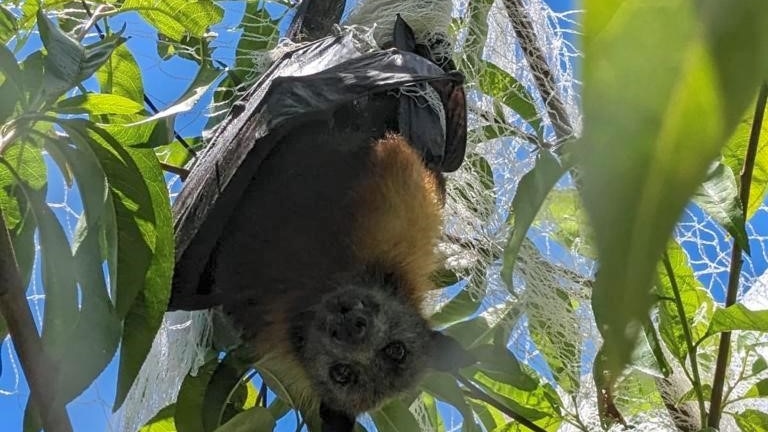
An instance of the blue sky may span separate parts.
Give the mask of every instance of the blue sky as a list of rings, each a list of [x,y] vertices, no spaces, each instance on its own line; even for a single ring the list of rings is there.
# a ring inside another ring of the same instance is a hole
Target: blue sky
[[[183,92],[196,71],[187,60],[176,58],[166,61],[159,60],[154,45],[155,32],[136,16],[126,15],[112,20],[113,28],[120,28],[124,21],[131,36],[127,43],[140,65],[144,74],[145,92],[158,107],[168,106]],[[114,397],[116,362],[113,361],[98,380],[82,395],[67,407],[76,431],[102,431],[107,429],[111,403]],[[0,349],[0,358],[3,368],[0,378],[0,432],[20,430],[24,407],[28,394],[28,389],[18,368],[18,361],[11,353],[9,345],[6,341]],[[213,29],[220,35],[217,41],[217,56],[226,63],[230,63],[234,55],[234,48],[238,35],[227,30],[234,27],[242,15],[241,2],[221,2],[226,7],[223,21]],[[75,200],[70,197],[62,184],[51,182],[48,200],[53,203],[68,203],[72,212],[63,207],[56,207],[55,211],[66,227],[73,229],[75,221],[74,215],[80,211]],[[176,129],[183,136],[197,136],[207,120],[202,111],[198,109],[178,116],[176,122]],[[698,270],[706,266],[705,258],[728,248],[725,238],[713,238],[713,245],[698,249],[686,248],[694,261],[700,261]],[[748,271],[755,275],[763,274],[768,264],[762,254],[756,254]],[[566,11],[574,8],[575,0],[547,0],[555,11]],[[768,213],[761,212],[750,222],[757,227],[768,227]],[[26,50],[33,51],[39,47],[31,42]],[[49,164],[52,174],[51,178],[55,178],[56,167]],[[292,426],[286,423],[280,430],[293,430]],[[720,301],[722,292],[714,291],[716,298]],[[3,394],[7,390],[14,390],[12,395]],[[35,286],[39,289],[39,281],[34,281]],[[698,210],[694,208],[690,210],[694,215]],[[720,276],[713,275],[706,277],[716,278]]]

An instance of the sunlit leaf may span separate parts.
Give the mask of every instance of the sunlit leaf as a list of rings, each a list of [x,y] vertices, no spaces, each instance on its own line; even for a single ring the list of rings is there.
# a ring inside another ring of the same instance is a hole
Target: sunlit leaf
[[[125,0],[121,7],[121,11],[137,11],[161,33],[178,41],[187,33],[200,37],[207,31],[209,27],[219,22],[223,16],[223,9],[214,2],[207,0],[166,0],[162,1],[148,0]]]
[[[113,33],[101,40],[89,46],[83,46],[63,32],[39,10],[38,13],[38,20],[41,38],[47,52],[45,56],[44,92],[46,100],[52,100],[92,75],[110,56],[114,50],[126,40],[119,34]]]
[[[96,77],[102,92],[122,96],[132,100],[138,103],[143,103],[144,92],[142,82],[142,76],[141,71],[133,56],[126,45],[120,45],[114,51],[107,61],[96,71]]]
[[[759,310],[755,311],[748,309],[744,304],[735,304],[726,308],[719,308],[715,310],[709,323],[709,327],[706,333],[707,336],[721,332],[740,330],[748,330],[753,331],[768,332],[768,310]]]
[[[174,419],[175,411],[175,404],[172,404],[163,408],[151,419],[144,424],[138,432],[177,432]]]
[[[532,126],[539,136],[542,133],[541,122],[532,98],[523,85],[519,82],[509,73],[495,64],[485,61],[481,61],[481,71],[477,78],[478,85],[481,91],[486,94],[493,97],[511,109]]]
[[[703,288],[695,276],[684,251],[676,242],[669,242],[667,249],[667,254],[672,272],[669,273],[663,260],[657,266],[659,295],[666,298],[659,303],[659,333],[668,348],[680,362],[684,362],[688,353],[688,349],[683,325],[690,327],[693,342],[699,340],[707,331],[707,327],[714,310],[714,302],[709,291]],[[670,300],[676,298],[673,282],[679,293],[686,320],[685,325],[680,320],[679,312],[675,301]]]
[[[749,253],[749,247],[743,211],[741,204],[737,182],[731,169],[719,162],[712,164],[705,180],[692,197],[693,201],[727,231],[734,239],[736,244],[743,250]]]
[[[762,432],[768,429],[768,413],[767,413],[753,409],[748,409],[742,412],[732,414],[736,423],[742,432]]]
[[[140,112],[144,109],[143,105],[125,97],[113,94],[88,93],[74,96],[57,102],[50,110],[60,114],[88,114],[92,115],[111,114],[132,114]]]
[[[474,421],[474,416],[470,407],[467,403],[461,390],[457,383],[456,379],[451,375],[446,373],[432,372],[423,379],[421,385],[422,390],[428,393],[434,397],[450,404],[460,412],[463,418],[462,431],[480,431]]]
[[[746,214],[748,219],[753,216],[763,203],[768,189],[768,121],[763,120],[760,130],[760,136],[755,157],[750,190],[750,196]],[[744,114],[730,138],[722,149],[723,163],[730,167],[738,182],[742,168],[752,129],[755,112],[754,104],[746,109]],[[768,116],[764,114],[764,119],[768,119]]]

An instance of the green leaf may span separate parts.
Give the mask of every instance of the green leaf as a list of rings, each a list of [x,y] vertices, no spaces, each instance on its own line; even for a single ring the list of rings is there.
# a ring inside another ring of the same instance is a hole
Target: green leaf
[[[534,104],[533,99],[521,83],[505,70],[490,62],[481,60],[481,71],[478,76],[477,81],[479,87],[482,92],[493,97],[511,109],[532,126],[538,135],[542,134],[541,120]]]
[[[759,381],[749,388],[743,397],[752,398],[756,398],[761,397],[768,396],[768,379],[764,379]]]
[[[745,224],[744,213],[741,204],[737,182],[732,170],[721,162],[716,162],[711,165],[706,179],[692,197],[693,201],[727,231],[732,236],[738,246],[749,254],[749,246]]]
[[[218,366],[211,377],[206,387],[202,409],[203,423],[205,431],[211,431],[225,423],[242,409],[244,400],[236,404],[233,396],[236,389],[246,390],[245,383],[241,381],[246,372],[250,369],[249,365],[239,361],[229,353]]]
[[[460,412],[463,418],[463,431],[480,431],[474,420],[474,415],[454,377],[450,374],[438,372],[431,372],[421,381],[421,389],[436,398],[450,404]]]
[[[703,288],[695,276],[684,251],[675,241],[669,241],[667,249],[667,254],[672,272],[670,276],[663,261],[657,264],[658,283],[658,293],[661,297],[674,299],[676,296],[672,285],[673,281],[678,289],[686,320],[684,325],[680,320],[680,316],[675,302],[671,300],[663,300],[659,305],[659,333],[666,346],[680,362],[685,363],[688,350],[683,325],[690,327],[693,342],[699,340],[707,331],[707,325],[715,307],[714,302],[709,291]]]
[[[201,38],[207,31],[209,27],[219,22],[223,17],[223,9],[212,1],[206,0],[165,0],[161,2],[150,0],[125,0],[119,11],[137,11],[152,25],[161,33],[178,41],[187,33]]]
[[[88,93],[74,96],[57,102],[50,110],[60,114],[87,114],[93,115],[112,114],[132,114],[141,112],[144,108],[143,105],[125,97],[113,94]]]
[[[479,309],[483,298],[469,292],[471,290],[463,289],[458,294],[445,304],[434,314],[429,319],[430,323],[435,327],[442,327],[447,325],[451,325],[464,320],[475,313]]]
[[[721,332],[740,330],[744,330],[764,332],[768,332],[768,310],[760,310],[756,311],[750,310],[743,304],[735,304],[726,308],[719,308],[715,310],[704,337],[712,335]]]
[[[751,183],[749,201],[746,211],[747,219],[754,215],[763,203],[768,189],[768,121],[763,120],[760,130],[760,136],[755,157]],[[755,113],[754,102],[745,112],[732,135],[722,150],[723,158],[723,163],[730,167],[733,173],[737,175],[741,172],[748,145]]]
[[[150,122],[159,119],[175,115],[189,110],[193,108],[219,76],[221,71],[211,68],[205,62],[200,68],[195,78],[188,88],[186,92],[179,97],[171,106],[138,123],[139,124]]]
[[[516,357],[507,348],[505,339],[499,338],[498,334],[493,344],[484,345],[474,348],[471,352],[478,359],[478,364],[471,369],[472,373],[481,372],[486,376],[495,381],[513,386],[519,389],[527,391],[535,391],[539,385],[538,381],[533,378],[524,371]]]
[[[39,10],[37,14],[41,40],[46,49],[43,95],[46,100],[54,100],[68,90],[92,75],[111,55],[114,50],[126,40],[119,34],[112,33],[101,40],[87,47],[83,46],[63,32],[55,25]]]
[[[768,363],[764,357],[760,356],[759,355],[753,363],[751,368],[752,370],[752,374],[755,375],[767,369],[768,369]]]
[[[192,153],[177,140],[173,140],[170,144],[154,147],[154,151],[159,161],[177,167],[184,167],[193,157]],[[185,140],[192,150],[196,151],[202,149],[204,144],[202,137],[187,137]]]
[[[529,228],[550,191],[557,182],[565,173],[568,168],[565,163],[557,160],[554,155],[546,151],[540,151],[534,167],[522,177],[518,185],[512,204],[512,209],[507,223],[513,225],[513,229],[504,250],[503,263],[501,273],[502,280],[510,287],[512,282],[512,275],[520,248]]]
[[[619,372],[630,358],[638,331],[652,303],[648,293],[653,281],[653,270],[685,205],[704,177],[711,161],[718,156],[722,145],[757,90],[768,69],[768,9],[761,0],[744,1],[737,4],[714,1],[670,0],[637,0],[617,1],[589,0],[585,3],[584,40],[584,131],[577,149],[582,177],[584,204],[591,218],[601,265],[593,291],[593,308],[604,342],[610,371]],[[744,50],[737,48],[743,43],[750,47]]]
[[[15,16],[8,10],[6,6],[0,4],[0,45],[6,45],[9,41],[9,40],[15,36],[18,30],[18,25]]]
[[[768,413],[752,409],[748,409],[742,412],[732,414],[738,426],[742,432],[762,432],[768,430]]]
[[[532,421],[546,430],[552,432],[557,431],[562,421],[557,394],[551,386],[541,383],[534,391],[522,390],[508,384],[496,382],[481,371],[477,371],[472,378],[472,382],[484,390],[487,394],[510,410],[519,414]],[[509,431],[523,431],[519,424],[513,423],[500,430]]]
[[[203,413],[203,405],[207,387],[210,380],[218,366],[218,359],[214,357],[206,363],[200,368],[195,376],[189,375],[183,381],[177,397],[174,419],[178,432],[205,432]]]
[[[137,150],[125,148],[104,130],[82,119],[70,119],[60,122],[60,126],[72,136],[88,133],[87,143],[98,159],[106,176],[115,213],[116,244],[116,256],[109,260],[110,280],[114,281],[114,296],[117,315],[124,319],[116,407],[120,406],[132,384],[150,348],[156,332],[161,323],[170,294],[170,283],[173,264],[173,247],[172,226],[169,199],[163,176],[153,152],[149,150]]]
[[[596,258],[592,231],[580,197],[576,189],[553,189],[548,195],[533,225],[537,227],[555,227],[546,229],[552,238],[573,252],[589,258]]]
[[[268,409],[261,407],[253,407],[238,414],[226,423],[215,430],[215,432],[240,432],[263,431],[270,431],[274,429],[276,421]]]
[[[174,419],[175,413],[175,404],[172,404],[162,409],[151,419],[144,424],[138,432],[177,432]]]
[[[397,399],[395,399],[370,414],[376,425],[377,432],[411,432],[419,430],[419,425],[414,416],[403,402]]]
[[[2,83],[3,87],[7,86],[7,90],[4,95],[3,103],[11,108],[15,105],[15,101],[23,99],[23,83],[24,81],[21,69],[18,64],[16,59],[12,52],[4,45],[0,44],[0,75],[3,79]],[[1,6],[0,10],[3,10]]]
[[[119,45],[108,59],[96,72],[96,76],[102,93],[107,93],[122,96],[143,105],[144,92],[143,88],[141,71],[133,56],[126,45]]]

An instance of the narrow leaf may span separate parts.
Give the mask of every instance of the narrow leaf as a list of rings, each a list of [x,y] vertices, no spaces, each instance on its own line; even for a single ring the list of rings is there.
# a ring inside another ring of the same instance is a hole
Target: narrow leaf
[[[512,210],[508,222],[514,226],[504,251],[502,268],[501,272],[502,280],[511,287],[512,274],[520,248],[528,230],[551,189],[565,173],[568,167],[559,161],[549,152],[541,151],[533,169],[524,175],[520,181],[512,203]]]
[[[538,135],[542,134],[541,120],[534,104],[533,99],[522,84],[506,71],[498,66],[487,61],[481,60],[482,69],[477,78],[478,85],[481,91],[486,94],[495,98],[518,114],[522,119],[531,125]]]
[[[768,430],[768,413],[752,409],[748,409],[742,412],[732,414],[741,432],[762,432]]]

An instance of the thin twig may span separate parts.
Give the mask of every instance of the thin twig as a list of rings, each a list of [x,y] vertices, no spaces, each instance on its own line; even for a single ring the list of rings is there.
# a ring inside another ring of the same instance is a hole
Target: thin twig
[[[677,281],[670,260],[668,253],[665,251],[663,255],[663,262],[674,296],[674,302],[680,323],[682,327],[691,367],[692,378],[692,382],[698,401],[701,419],[702,429],[706,426],[706,411],[701,381],[696,354],[696,349],[694,345],[691,330],[689,326]]]
[[[763,120],[764,113],[768,96],[768,84],[763,83],[756,104],[750,137],[740,176],[740,198],[745,221],[748,208],[752,176]],[[731,332],[723,332],[720,341],[716,366],[713,380],[708,423],[708,427],[719,428],[723,398],[723,389],[728,362],[730,348]],[[734,240],[732,251],[729,272],[729,280],[725,304],[726,307],[735,304],[738,292],[740,273],[742,265],[742,250]]]
[[[5,320],[12,341],[31,392],[30,397],[39,415],[46,432],[72,432],[72,427],[64,405],[55,401],[55,392],[56,381],[53,367],[43,349],[25,293],[11,241],[3,216],[0,210],[0,312]]]
[[[166,163],[160,162],[160,167],[165,171],[174,174],[178,175],[183,182],[187,177],[191,171],[184,168],[171,165]]]
[[[531,421],[520,414],[510,409],[487,394],[469,380],[460,375],[456,374],[455,376],[460,383],[466,388],[467,396],[471,398],[484,402],[510,417],[525,427],[535,432],[546,432],[546,430]]]

